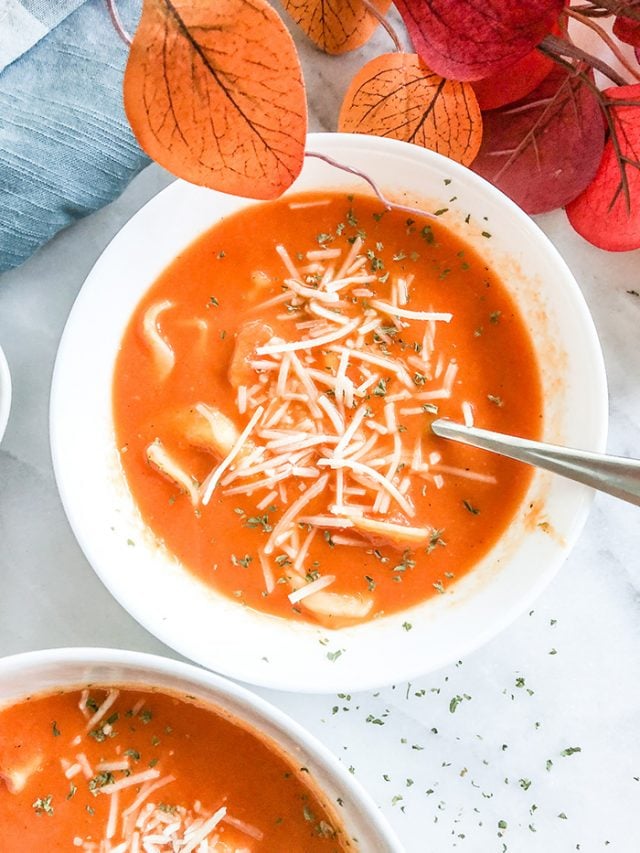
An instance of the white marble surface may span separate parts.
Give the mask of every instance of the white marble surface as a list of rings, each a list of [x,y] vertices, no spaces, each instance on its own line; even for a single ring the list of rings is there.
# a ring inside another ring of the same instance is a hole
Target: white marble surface
[[[640,848],[640,609],[639,510],[599,495],[581,540],[558,577],[529,614],[467,660],[419,681],[345,698],[258,691],[309,728],[345,762],[376,799],[410,853],[464,851],[471,853],[601,851],[636,853]],[[0,340],[10,362],[14,383],[13,409],[0,456],[0,654],[65,645],[105,645],[171,654],[116,605],[87,564],[66,522],[53,477],[48,444],[48,394],[55,353],[67,314],[86,274],[105,245],[127,219],[169,179],[154,166],[143,173],[119,201],[62,234],[23,267],[0,277]],[[640,456],[640,297],[627,292],[640,289],[640,252],[612,256],[588,246],[569,228],[562,212],[538,218],[571,267],[593,312],[605,354],[611,393],[610,451]],[[333,129],[340,95],[363,56],[323,57],[303,45],[314,129]],[[388,49],[381,33],[365,53]],[[463,694],[469,695],[451,714],[450,699]],[[580,747],[582,751],[563,757],[565,747]]]

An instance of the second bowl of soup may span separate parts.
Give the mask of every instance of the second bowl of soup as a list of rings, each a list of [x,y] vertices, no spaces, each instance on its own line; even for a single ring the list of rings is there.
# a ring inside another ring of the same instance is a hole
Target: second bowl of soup
[[[107,649],[61,649],[20,655],[0,661],[0,801],[3,850],[133,853],[170,850],[185,853],[291,853],[353,853],[371,851],[400,851],[401,847],[369,798],[332,755],[291,720],[244,689],[194,667],[154,656]]]

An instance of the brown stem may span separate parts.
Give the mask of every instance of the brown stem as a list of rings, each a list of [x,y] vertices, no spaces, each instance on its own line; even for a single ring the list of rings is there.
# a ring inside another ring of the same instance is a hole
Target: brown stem
[[[305,157],[309,157],[318,159],[333,167],[352,175],[359,177],[369,184],[376,196],[387,210],[395,210],[429,218],[435,218],[434,214],[429,213],[419,208],[400,204],[389,200],[385,197],[372,178],[364,172],[339,162],[328,156],[317,152],[305,151]]]
[[[600,9],[605,10],[608,14],[617,15],[628,17],[636,21],[640,21],[640,4],[635,0],[603,0],[593,0],[592,5],[595,9]]]
[[[590,28],[597,33],[620,63],[636,80],[640,81],[640,73],[628,60],[615,42],[603,27],[591,20],[587,17],[569,8],[566,12],[568,16]]]
[[[606,9],[599,9],[589,4],[575,6],[569,7],[574,11],[579,13],[586,17],[610,17],[612,13]]]
[[[606,63],[565,40],[552,35],[547,35],[538,46],[538,50],[552,59],[556,61],[565,57],[576,59],[582,61],[592,68],[598,70],[614,83],[621,86],[628,85],[627,81]]]
[[[106,0],[106,4],[114,27],[116,31],[122,40],[127,46],[131,46],[132,42],[132,37],[126,30],[123,24],[118,11],[116,3],[116,0]]]
[[[528,111],[537,107],[546,106],[554,99],[550,98],[544,98],[537,101],[532,101],[516,107],[510,107],[502,111],[502,114],[507,115],[512,115]]]
[[[396,52],[403,52],[403,48],[397,33],[386,17],[380,11],[370,0],[362,0],[363,5],[372,16],[376,18],[386,31],[392,40],[394,44]]]

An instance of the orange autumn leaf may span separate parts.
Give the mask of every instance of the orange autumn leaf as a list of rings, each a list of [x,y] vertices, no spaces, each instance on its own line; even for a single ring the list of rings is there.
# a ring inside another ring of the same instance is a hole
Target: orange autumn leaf
[[[359,48],[367,42],[379,24],[378,20],[366,7],[362,0],[282,0],[283,7],[317,47],[326,53],[336,55]],[[370,0],[383,16],[388,10],[392,0]]]
[[[414,54],[393,53],[380,56],[366,64],[354,78],[344,98],[339,117],[339,131],[363,133],[392,138],[414,143],[438,152],[468,166],[476,156],[482,140],[482,117],[474,91],[470,84],[445,79],[434,73]]]
[[[276,12],[263,0],[144,0],[142,16],[134,38],[124,78],[124,99],[127,116],[140,145],[155,161],[185,180],[231,194],[264,199],[277,198],[299,174],[303,162],[307,120],[305,92],[300,65],[292,39]]]

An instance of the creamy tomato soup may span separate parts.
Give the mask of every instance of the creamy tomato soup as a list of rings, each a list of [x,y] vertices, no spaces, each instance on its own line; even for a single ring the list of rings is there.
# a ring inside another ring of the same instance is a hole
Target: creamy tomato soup
[[[0,817],[3,851],[84,851],[88,853],[243,853],[336,853],[356,849],[341,827],[332,810],[313,786],[307,768],[293,765],[272,743],[230,718],[187,697],[149,690],[90,687],[85,689],[31,698],[0,710]]]
[[[508,526],[524,496],[531,475],[518,463],[433,437],[429,424],[437,415],[535,439],[541,432],[542,405],[538,368],[526,326],[506,288],[482,257],[437,219],[384,211],[373,198],[322,193],[306,194],[251,207],[220,222],[177,257],[140,302],[125,333],[116,366],[113,393],[116,436],[126,479],[146,524],[189,571],[239,603],[280,616],[338,627],[403,609],[445,591],[483,557]]]

